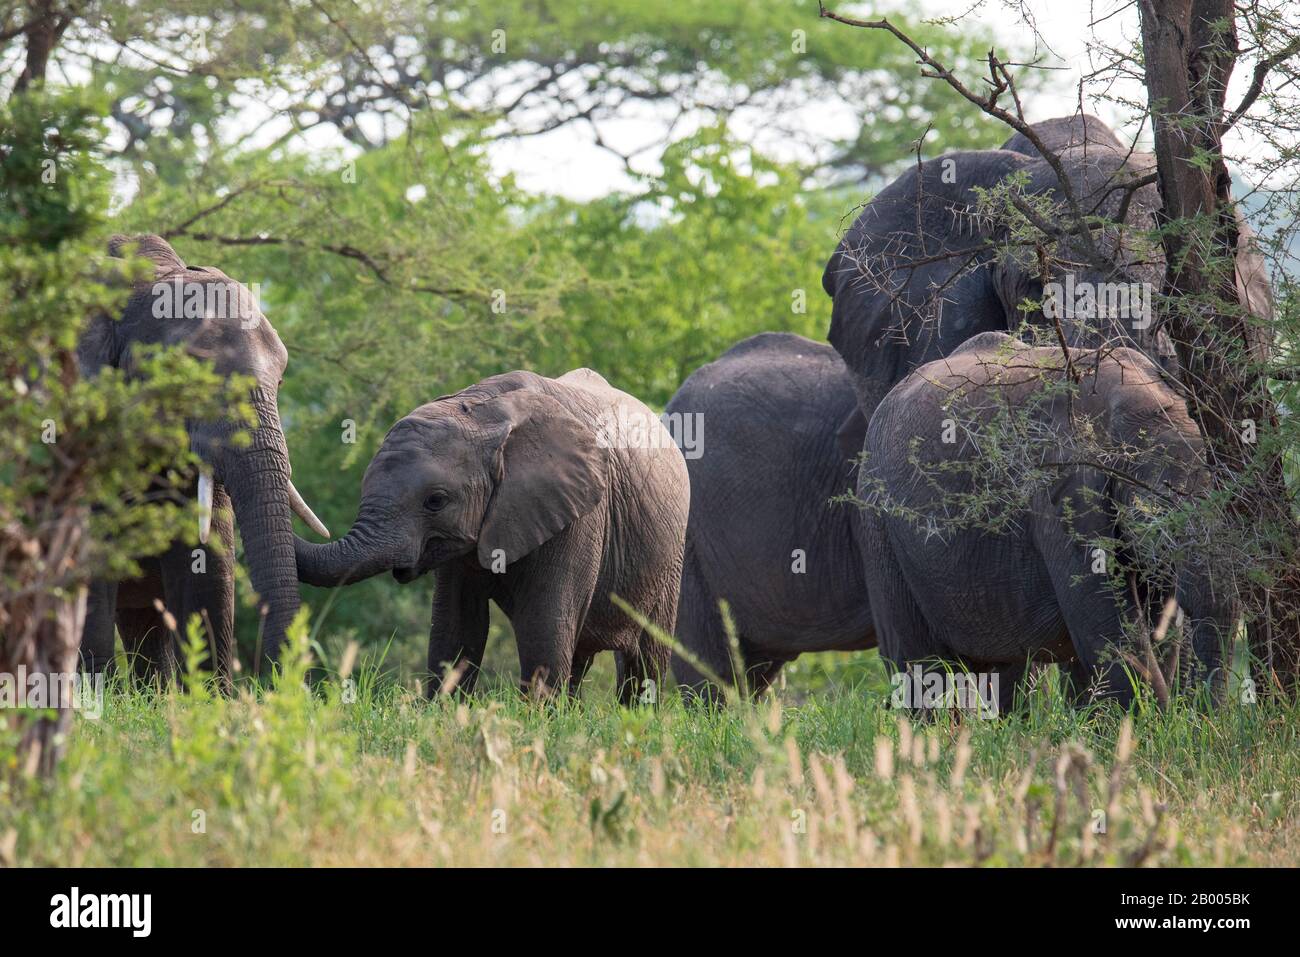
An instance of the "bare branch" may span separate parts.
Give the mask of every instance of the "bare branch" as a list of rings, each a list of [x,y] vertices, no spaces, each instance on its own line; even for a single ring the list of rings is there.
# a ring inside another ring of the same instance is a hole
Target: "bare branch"
[[[1257,63],[1254,69],[1250,86],[1239,104],[1223,125],[1224,132],[1234,126],[1249,110],[1261,94],[1268,75],[1272,70],[1295,54],[1300,53],[1300,36],[1297,36],[1279,52]]]

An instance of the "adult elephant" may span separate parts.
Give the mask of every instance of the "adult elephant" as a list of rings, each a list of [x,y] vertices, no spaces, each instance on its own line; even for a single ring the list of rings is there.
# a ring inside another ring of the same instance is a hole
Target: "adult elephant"
[[[238,522],[250,580],[262,603],[261,640],[266,659],[274,661],[299,604],[291,516],[296,512],[319,534],[328,534],[293,486],[289,459],[276,399],[287,361],[286,349],[247,288],[213,267],[188,266],[168,242],[155,235],[112,237],[108,250],[114,257],[130,252],[153,263],[154,279],[136,285],[120,318],[104,315],[94,318],[79,343],[78,360],[87,375],[110,366],[133,374],[141,345],[179,346],[207,361],[223,376],[239,374],[254,380],[249,399],[258,419],[246,445],[231,440],[242,428],[232,419],[188,423],[190,446],[205,466],[189,492],[198,498],[207,517],[200,526],[198,550],[192,540],[176,539],[162,555],[142,560],[143,576],[124,582],[100,581],[92,585],[81,647],[83,666],[94,673],[103,670],[113,657],[115,623],[138,676],[171,680],[177,669],[178,636],[157,609],[160,604],[182,630],[193,614],[202,618],[218,672],[228,682],[234,658],[234,522]],[[220,550],[207,547],[210,532],[221,542]]]
[[[1012,203],[1046,225],[1062,222],[1066,199],[1056,171],[1024,134],[1016,133],[1000,149],[951,152],[911,167],[869,201],[841,240],[823,272],[823,288],[834,301],[828,339],[845,361],[867,419],[890,388],[917,366],[947,355],[970,337],[985,331],[1015,331],[1023,319],[1054,337],[1054,323],[1039,309],[1022,311],[1022,304],[1044,300],[1043,265],[1032,250],[1015,246],[1007,230],[980,212],[981,196],[996,196],[1011,176],[1024,182]],[[1142,241],[1141,232],[1156,225],[1161,202],[1155,185],[1145,180],[1155,168],[1154,157],[1124,147],[1107,125],[1095,117],[1077,114],[1033,124],[1035,135],[1059,160],[1079,208],[1106,225],[1093,231],[1100,260],[1119,263],[1121,271],[1104,268],[1077,237],[1063,236],[1049,280],[1072,280],[1073,285],[1139,282],[1147,294],[1160,289],[1165,270],[1161,246]],[[1172,349],[1157,317],[1129,309],[1128,314],[1063,317],[1060,329],[1070,346],[1094,347],[1105,341],[1128,343],[1163,361],[1172,359]],[[1262,320],[1271,319],[1273,306],[1267,275],[1248,228],[1240,234],[1237,282],[1245,303]],[[1263,321],[1251,348],[1262,359],[1271,338]]]
[[[788,333],[763,333],[738,343],[713,362],[693,372],[668,403],[664,417],[679,435],[693,434],[699,446],[685,448],[692,494],[676,636],[691,657],[673,656],[673,673],[679,684],[695,692],[712,691],[707,673],[729,682],[734,680],[730,647],[719,610],[719,600],[727,601],[735,625],[748,686],[755,694],[767,688],[787,662],[806,652],[866,649],[876,644],[854,529],[856,509],[830,501],[854,488],[854,461],[861,448],[866,422],[856,414],[856,396],[844,365],[830,346]]]
[[[1255,361],[1266,361],[1271,351],[1275,302],[1266,262],[1260,252],[1254,232],[1238,207],[1236,214],[1238,233],[1238,250],[1236,258],[1236,285],[1241,304],[1259,320],[1248,328],[1251,337],[1248,350]],[[1125,148],[1109,127],[1096,118],[1083,113],[1044,121],[1032,126],[1036,134],[1048,151],[1065,151],[1067,156],[1086,156],[1089,143],[1104,149],[1111,158],[1103,161],[1104,166],[1114,165],[1120,153],[1125,155],[1118,181],[1141,170],[1151,173],[1155,171],[1155,157]],[[1002,145],[1002,149],[1037,157],[1042,155],[1024,134],[1017,132]],[[1145,187],[1137,193],[1143,208],[1160,201],[1154,185]],[[1143,277],[1160,281],[1149,269],[1142,272]],[[1163,261],[1158,254],[1155,262],[1163,270]],[[1150,217],[1134,222],[1151,224]],[[1080,147],[1080,153],[1071,152]]]
[[[1012,172],[1035,169],[1041,187],[1047,164],[1026,154],[1023,144],[1011,141],[1002,149],[951,154],[908,171],[873,200],[844,238],[825,270],[823,285],[834,301],[830,339],[845,359],[839,362],[830,348],[794,336],[765,334],[747,340],[691,376],[668,405],[668,415],[702,412],[709,427],[701,459],[688,459],[693,501],[679,621],[679,639],[707,670],[726,680],[733,671],[717,607],[720,598],[730,603],[751,688],[763,689],[785,663],[805,651],[871,647],[874,642],[852,512],[827,503],[851,484],[851,462],[860,451],[868,417],[885,393],[918,363],[946,354],[975,333],[1014,326],[1014,307],[1023,293],[1013,282],[995,285],[992,250],[977,250],[975,264],[958,255],[936,255],[982,244],[971,228],[977,187],[992,189]],[[1100,121],[1089,117],[1050,120],[1035,127],[1049,148],[1066,150],[1068,167],[1094,187],[1106,174],[1129,171],[1113,134]],[[701,672],[679,656],[673,666],[679,681],[698,690],[705,682]],[[1129,206],[1135,212],[1149,208],[1154,192],[1147,186]],[[942,321],[926,321],[926,310],[946,305]],[[797,548],[807,557],[807,574],[798,574]],[[1107,160],[1102,171],[1088,143]],[[1005,268],[1000,279],[1018,278]]]
[[[1144,648],[1132,637],[1150,629],[1144,608],[1173,594],[1187,616],[1196,674],[1220,694],[1224,685],[1223,650],[1236,618],[1230,582],[1212,574],[1213,559],[1202,547],[1174,548],[1176,536],[1158,522],[1197,502],[1210,486],[1200,431],[1156,364],[1136,349],[1075,350],[1068,366],[1060,348],[1033,348],[1006,334],[985,333],[969,340],[944,359],[925,364],[893,389],[875,411],[866,440],[862,482],[865,562],[882,657],[901,674],[955,664],[998,675],[999,706],[1006,708],[1027,662],[1054,661],[1076,665],[1077,688],[1127,703],[1134,693],[1129,677],[1134,659],[1144,666]],[[1116,572],[1116,556],[1129,568],[1122,578]],[[993,458],[984,453],[988,442],[1002,452]]]

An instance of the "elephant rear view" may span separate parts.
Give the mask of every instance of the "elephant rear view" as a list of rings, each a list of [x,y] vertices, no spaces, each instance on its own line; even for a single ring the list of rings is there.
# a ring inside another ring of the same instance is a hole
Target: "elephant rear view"
[[[883,658],[898,668],[932,670],[934,661],[957,663],[998,676],[999,706],[1009,705],[1016,681],[1029,661],[1071,662],[1076,689],[1127,702],[1134,692],[1128,675],[1150,666],[1144,647],[1157,610],[1172,596],[1188,617],[1196,676],[1221,693],[1223,648],[1234,628],[1236,608],[1230,577],[1213,575],[1216,559],[1208,550],[1213,516],[1203,499],[1210,485],[1201,436],[1182,399],[1163,381],[1157,365],[1135,349],[1071,350],[1068,361],[1060,348],[1032,348],[1005,334],[985,333],[906,378],[881,402],[869,426],[861,482],[864,562],[870,568],[869,595]]]
[[[590,370],[580,368],[555,379],[521,371],[498,375],[416,409],[393,426],[365,472],[357,521],[345,537],[324,546],[297,540],[298,578],[313,585],[340,586],[389,570],[402,584],[435,570],[436,586],[429,650],[429,690],[473,689],[487,640],[489,599],[511,619],[518,647],[522,682],[539,694],[566,687],[575,692],[594,655],[604,650],[616,652],[621,700],[649,699],[667,666],[669,651],[611,601],[615,594],[667,633],[674,629],[689,503],[689,481],[681,452],[652,411]]]
[[[831,346],[788,333],[763,333],[737,343],[715,361],[693,372],[665,409],[681,436],[694,435],[699,444],[685,446],[691,482],[691,506],[678,626],[679,639],[692,658],[673,657],[674,676],[681,685],[704,693],[709,677],[731,680],[733,665],[718,603],[726,599],[736,626],[748,687],[757,694],[769,686],[786,663],[807,652],[872,648],[875,644],[862,567],[853,531],[857,518],[852,506],[831,502],[853,488],[854,459],[861,451],[865,426],[847,370]]]
[[[954,151],[911,165],[867,202],[826,263],[822,288],[834,300],[828,340],[845,360],[867,419],[890,388],[918,366],[950,354],[959,344],[985,331],[1014,332],[1024,323],[1054,342],[1059,331],[1071,347],[1094,348],[1107,341],[1137,347],[1161,363],[1173,363],[1172,344],[1151,308],[1151,291],[1160,288],[1165,269],[1163,248],[1148,233],[1159,225],[1161,200],[1156,185],[1145,180],[1155,167],[1154,157],[1124,146],[1112,130],[1096,117],[1076,114],[1033,123],[1034,138],[1055,155],[1079,205],[1089,212],[1091,234],[1105,269],[1071,239],[1040,263],[1035,247],[1014,234],[1014,223],[983,211],[988,197],[1011,187],[1037,203],[1051,203],[1054,213],[1040,217],[1068,222],[1064,190],[1055,168],[1022,133],[1010,137],[1000,149]],[[1273,304],[1263,260],[1243,219],[1238,241],[1238,288],[1243,301],[1257,317],[1250,331],[1252,351],[1262,360],[1272,339]],[[1118,294],[1117,285],[1134,290],[1104,309],[1077,308],[1072,296],[1046,296],[1044,268],[1058,287]],[[1056,320],[1044,314],[1045,299],[1058,305]]]

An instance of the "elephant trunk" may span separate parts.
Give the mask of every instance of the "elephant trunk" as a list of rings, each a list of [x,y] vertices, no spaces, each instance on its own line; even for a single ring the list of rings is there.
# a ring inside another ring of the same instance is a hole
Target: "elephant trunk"
[[[294,537],[298,580],[309,585],[332,587],[354,583],[390,570],[401,564],[405,555],[398,546],[380,531],[388,522],[381,509],[363,503],[356,522],[344,537],[325,544],[313,543]]]
[[[229,493],[244,546],[245,558],[252,586],[258,596],[262,613],[262,646],[265,659],[275,661],[300,604],[294,565],[294,540],[290,502],[290,464],[274,394],[259,389],[254,391],[252,401],[258,417],[258,426],[251,433],[251,441],[246,448],[225,448],[221,454],[219,473]]]
[[[1225,658],[1236,622],[1237,612],[1236,603],[1224,593],[1225,585],[1214,586],[1216,579],[1200,564],[1194,563],[1181,569],[1178,577],[1177,598],[1190,631],[1191,645],[1189,684],[1205,684],[1216,702],[1221,701],[1227,689]]]

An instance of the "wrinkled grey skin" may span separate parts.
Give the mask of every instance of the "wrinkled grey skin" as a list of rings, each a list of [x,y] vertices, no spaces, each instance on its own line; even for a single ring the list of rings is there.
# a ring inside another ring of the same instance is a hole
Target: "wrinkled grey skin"
[[[990,189],[1015,172],[1028,176],[1027,194],[1052,197],[1064,205],[1055,172],[1023,135],[1015,134],[998,150],[956,151],[911,167],[868,202],[827,263],[822,286],[834,301],[828,339],[846,362],[867,419],[890,388],[915,367],[951,353],[958,344],[983,331],[1014,331],[1023,317],[1045,330],[1051,325],[1039,310],[1023,314],[1017,306],[1025,300],[1041,301],[1043,288],[1032,255],[1008,256],[982,247],[1003,237],[989,223],[972,218],[977,188]],[[1045,146],[1058,154],[1083,209],[1116,220],[1126,191],[1114,188],[1154,171],[1152,156],[1126,149],[1104,123],[1094,117],[1074,115],[1033,124]],[[1157,187],[1150,184],[1134,191],[1123,220],[1129,227],[1118,260],[1125,264],[1128,279],[1161,288],[1165,265],[1161,248],[1135,250],[1133,232],[1154,226],[1160,203]],[[1170,360],[1168,342],[1154,320],[1150,329],[1136,329],[1127,317],[1086,322],[1062,319],[1063,331],[1070,346],[1097,347],[1103,339],[1135,345],[1154,358]],[[1238,284],[1252,310],[1267,320],[1273,307],[1264,266],[1248,228],[1241,231]],[[1075,250],[1075,281],[1114,281],[1120,277],[1098,272]],[[1100,248],[1113,253],[1119,246],[1118,230],[1108,229],[1098,233]],[[1256,350],[1266,349],[1268,336],[1262,332]]]
[[[744,340],[692,374],[668,403],[666,414],[701,415],[704,426],[700,457],[686,460],[691,482],[691,506],[677,630],[679,642],[709,673],[730,682],[734,665],[717,603],[726,599],[736,626],[748,687],[756,694],[770,686],[784,664],[805,652],[865,649],[875,644],[861,563],[853,531],[857,509],[829,501],[855,487],[854,460],[861,448],[865,424],[855,415],[856,397],[843,363],[830,346],[788,333],[765,333]],[[704,674],[680,655],[673,656],[673,673],[679,684],[698,692],[709,686]],[[796,550],[802,550],[802,564],[796,565]],[[848,419],[850,433],[839,432]]]
[[[1083,157],[1105,170],[1116,169],[1124,172],[1116,180],[1121,180],[1129,171],[1146,174],[1155,171],[1155,156],[1127,149],[1103,122],[1092,116],[1075,114],[1032,124],[1046,148],[1053,151],[1065,151],[1064,157]],[[1271,350],[1271,324],[1275,310],[1275,303],[1266,263],[1258,248],[1254,232],[1237,209],[1238,242],[1236,286],[1243,305],[1262,321],[1252,327],[1251,352],[1256,361],[1266,361]],[[1153,222],[1154,210],[1159,208],[1158,188],[1152,184],[1138,191],[1125,221],[1131,224],[1150,226]],[[1016,132],[1001,148],[1037,158],[1040,154],[1026,136]],[[1157,256],[1151,267],[1139,267],[1134,274],[1158,284],[1163,276],[1164,261],[1157,249]],[[1108,149],[1110,156],[1089,156],[1087,151],[1092,143]],[[1139,336],[1138,345],[1146,344]],[[1103,207],[1117,211],[1117,207]]]
[[[290,464],[277,406],[277,392],[287,363],[286,349],[247,289],[215,268],[188,266],[166,241],[157,236],[113,237],[109,253],[120,256],[134,242],[138,254],[156,265],[156,282],[195,284],[224,291],[227,305],[194,317],[155,314],[157,286],[145,282],[135,289],[120,319],[102,315],[93,320],[79,343],[78,361],[86,374],[111,366],[132,373],[136,349],[143,344],[183,345],[194,356],[210,360],[218,374],[251,376],[257,384],[249,397],[259,420],[247,447],[233,447],[228,441],[237,429],[233,421],[193,422],[188,427],[191,447],[213,471],[214,485],[211,545],[219,539],[222,548],[206,547],[206,574],[192,573],[194,545],[178,539],[160,556],[143,561],[143,578],[124,582],[97,581],[91,587],[81,649],[83,667],[98,673],[113,659],[115,621],[138,677],[173,678],[178,666],[178,636],[166,629],[153,603],[159,599],[183,630],[191,615],[206,616],[217,672],[228,680],[234,655],[234,520],[239,523],[250,580],[264,607],[262,645],[266,659],[274,661],[299,603],[294,561],[290,487]]]
[[[1134,691],[1115,653],[1125,622],[1137,620],[1137,600],[1159,606],[1165,596],[1144,594],[1152,570],[1140,570],[1137,599],[1115,592],[1093,568],[1093,543],[1113,539],[1132,541],[1124,507],[1156,488],[1180,500],[1208,489],[1202,439],[1181,398],[1163,382],[1157,365],[1132,348],[1072,353],[1075,367],[1084,374],[1072,403],[1043,385],[1063,382],[1064,366],[1059,348],[1031,348],[1006,334],[986,333],[970,340],[945,359],[926,364],[893,389],[877,409],[869,427],[859,492],[865,501],[913,510],[917,520],[872,506],[862,510],[870,600],[883,659],[900,671],[915,662],[932,668],[936,659],[999,674],[1000,707],[1008,707],[1016,682],[1029,661],[1075,662],[1076,689],[1128,704]],[[1058,480],[1038,490],[1007,532],[945,524],[941,495],[973,490],[972,476],[959,468],[934,471],[941,463],[974,462],[981,453],[967,434],[1006,408],[1029,411],[1044,432],[1038,462],[1068,463],[1078,459],[1066,440],[1074,422],[1090,419],[1111,442],[1151,450],[1134,474],[1139,486],[1096,468],[1061,465]],[[1199,677],[1221,693],[1223,647],[1235,620],[1235,604],[1204,562],[1190,557],[1172,571],[1177,601],[1185,612]],[[944,419],[960,423],[955,443],[942,441]],[[927,529],[926,515],[939,520]]]
[[[1021,313],[1019,302],[1043,298],[1036,264],[981,248],[1002,237],[985,222],[971,218],[976,187],[992,188],[1009,175],[1021,171],[1028,179],[1027,193],[1059,198],[1056,174],[1026,138],[1017,133],[998,150],[955,152],[910,168],[869,202],[828,261],[822,284],[834,301],[828,338],[848,367],[862,414],[869,419],[890,388],[920,365],[948,355],[969,338],[984,332],[1015,330],[1023,318],[1042,328],[1050,323],[1040,312]],[[1112,188],[1147,174],[1155,168],[1152,157],[1125,149],[1106,125],[1094,117],[1075,115],[1044,121],[1033,126],[1047,148],[1058,153],[1083,208],[1117,219],[1125,191]],[[1101,339],[1134,345],[1171,371],[1176,362],[1161,329],[1134,329],[1130,321],[1080,322],[1062,319],[1062,331],[1072,347],[1097,347]],[[1257,359],[1267,358],[1273,302],[1263,261],[1243,221],[1238,254],[1238,286],[1247,305],[1262,320],[1252,349]],[[1126,243],[1127,278],[1160,288],[1165,270],[1162,249],[1150,249],[1141,257]],[[1125,222],[1139,230],[1155,224],[1160,202],[1155,185],[1135,190],[1125,212]],[[1082,265],[1075,266],[1075,280],[1112,281],[1116,278]],[[1113,250],[1120,239],[1114,229],[1098,233],[1102,251]],[[861,553],[871,551],[870,532],[859,524]],[[975,590],[974,579],[954,582],[954,587]],[[869,580],[873,573],[869,560],[863,564]],[[950,170],[956,182],[943,182]]]
[[[297,541],[298,575],[304,583],[329,586],[347,584],[390,570],[401,584],[434,570],[436,585],[429,650],[430,694],[437,693],[455,668],[459,690],[473,690],[488,634],[488,600],[494,601],[513,622],[524,686],[537,695],[567,687],[575,693],[594,655],[606,649],[617,653],[620,700],[647,699],[648,681],[658,683],[667,668],[669,651],[610,601],[615,593],[666,633],[674,629],[689,501],[689,481],[682,455],[655,416],[641,402],[613,388],[592,370],[578,369],[554,380],[523,371],[499,375],[417,409],[393,425],[364,475],[358,518],[346,537],[321,545]],[[642,417],[643,437],[620,443],[607,418]]]

